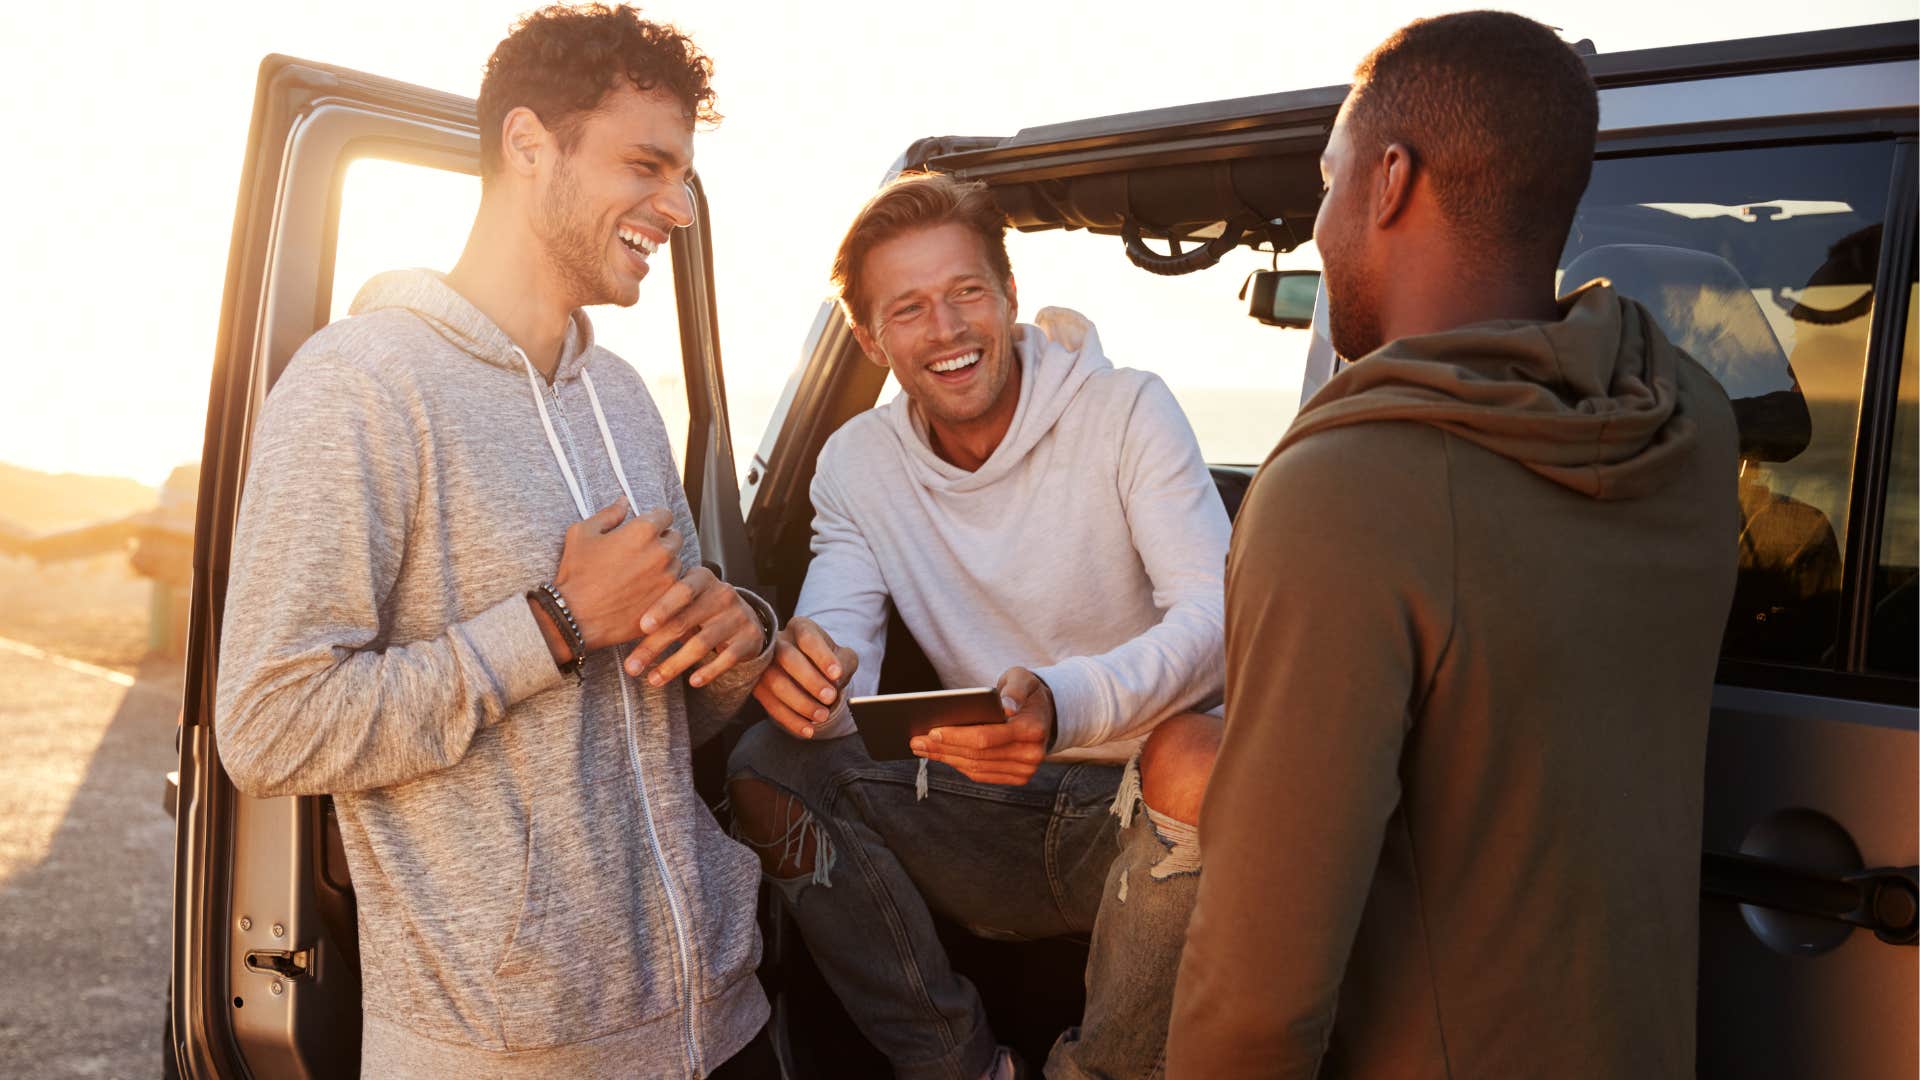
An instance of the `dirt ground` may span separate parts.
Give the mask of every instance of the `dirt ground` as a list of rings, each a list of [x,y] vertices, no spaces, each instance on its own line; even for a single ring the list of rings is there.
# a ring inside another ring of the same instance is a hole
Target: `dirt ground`
[[[131,674],[137,672],[147,653],[151,582],[134,574],[126,554],[112,554],[89,559],[41,564],[26,558],[0,557],[0,636],[35,645],[68,657]]]
[[[164,774],[174,766],[173,736],[181,687],[179,662],[146,656],[150,589],[118,556],[42,568],[21,560],[0,559],[0,746],[0,886],[0,1076],[152,1077],[158,1075],[169,934],[172,823],[161,808]]]

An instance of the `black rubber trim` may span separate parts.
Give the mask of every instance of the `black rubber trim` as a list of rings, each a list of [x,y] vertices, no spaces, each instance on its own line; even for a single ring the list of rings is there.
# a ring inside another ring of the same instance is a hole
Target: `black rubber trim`
[[[1914,141],[1905,139],[1894,161],[1889,187],[1878,273],[1874,287],[1874,308],[1852,480],[1842,593],[1843,669],[1857,672],[1864,667],[1873,599],[1872,593],[1887,499],[1894,494],[1887,490],[1909,301],[1916,271],[1916,170]]]

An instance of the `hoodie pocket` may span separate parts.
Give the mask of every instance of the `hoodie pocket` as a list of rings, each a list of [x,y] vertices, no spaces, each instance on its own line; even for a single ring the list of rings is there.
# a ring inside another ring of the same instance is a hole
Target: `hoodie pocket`
[[[530,810],[525,833],[519,904],[493,975],[503,1040],[509,1048],[517,1048],[513,1037],[515,1008],[509,990],[525,979],[531,968],[531,959],[539,953],[539,931],[543,923],[544,895],[547,877],[539,873],[537,859],[539,830],[538,819]]]
[[[752,850],[722,833],[710,815],[702,813],[696,823],[696,840],[702,856],[698,859],[700,890],[698,917],[702,951],[702,993],[708,997],[719,993],[759,967],[762,947],[756,911],[763,868]]]
[[[584,1041],[630,1027],[670,1011],[677,1002],[669,968],[661,960],[667,942],[644,900],[637,867],[625,846],[585,824],[593,818],[570,800],[559,807],[537,804],[529,819],[521,905],[493,976],[500,1034],[507,1050],[542,1049]]]

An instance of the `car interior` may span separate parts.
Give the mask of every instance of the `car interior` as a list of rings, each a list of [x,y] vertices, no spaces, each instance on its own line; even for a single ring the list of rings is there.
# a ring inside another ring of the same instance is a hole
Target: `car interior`
[[[1851,469],[1891,159],[1884,143],[1845,146],[1739,149],[1599,162],[1563,257],[1563,289],[1602,275],[1649,308],[1663,328],[1722,381],[1741,425],[1741,573],[1723,651],[1729,658],[1831,666],[1839,640]],[[1904,652],[1916,650],[1909,630]]]

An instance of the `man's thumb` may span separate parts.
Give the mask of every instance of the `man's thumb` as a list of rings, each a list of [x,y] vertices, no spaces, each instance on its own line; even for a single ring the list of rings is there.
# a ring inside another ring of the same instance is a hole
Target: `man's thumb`
[[[1000,695],[1000,702],[1006,715],[1011,716],[1015,714],[1023,707],[1030,692],[1029,680],[1025,671],[1019,668],[1011,668],[1002,675],[998,682],[997,689]]]

